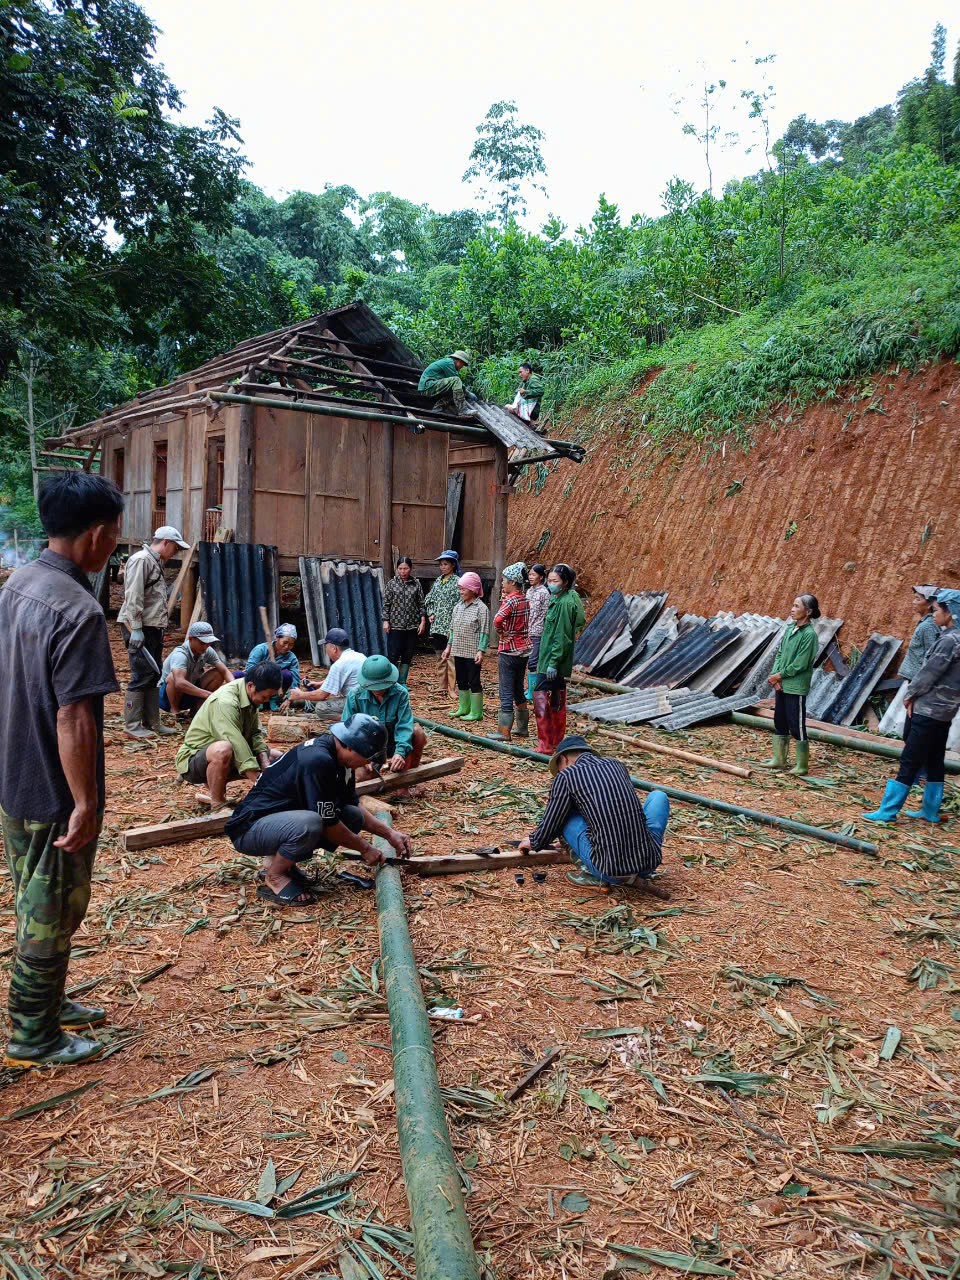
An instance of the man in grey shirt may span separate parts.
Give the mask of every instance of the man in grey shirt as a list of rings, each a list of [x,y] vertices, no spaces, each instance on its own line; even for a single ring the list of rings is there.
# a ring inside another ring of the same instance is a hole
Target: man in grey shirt
[[[103,696],[118,690],[105,619],[86,575],[102,570],[118,542],[124,498],[114,484],[97,475],[75,470],[52,477],[42,487],[37,506],[50,543],[37,560],[16,571],[0,593],[0,650],[4,655],[4,678],[0,683],[0,809],[6,858],[12,879],[17,931],[8,998],[12,1031],[6,1061],[22,1066],[71,1064],[97,1057],[104,1049],[96,1040],[64,1031],[105,1021],[105,1012],[65,998],[65,987],[72,937],[85,916],[91,890],[91,876],[105,801]]]
[[[160,679],[160,709],[177,714],[183,712],[192,714],[214,690],[233,679],[223,654],[215,647],[220,641],[209,622],[198,621],[190,625],[185,641],[174,648],[164,661]]]

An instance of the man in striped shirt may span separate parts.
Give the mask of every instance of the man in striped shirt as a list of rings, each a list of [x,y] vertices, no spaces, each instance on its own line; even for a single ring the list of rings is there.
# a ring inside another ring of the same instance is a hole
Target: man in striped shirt
[[[652,877],[660,864],[662,842],[669,815],[669,800],[663,792],[653,791],[642,805],[623,763],[596,754],[582,736],[570,736],[561,741],[548,767],[554,776],[545,812],[536,830],[520,842],[520,851],[548,847],[560,834],[587,873],[606,884],[643,885],[654,893]],[[662,888],[656,896],[670,896]]]

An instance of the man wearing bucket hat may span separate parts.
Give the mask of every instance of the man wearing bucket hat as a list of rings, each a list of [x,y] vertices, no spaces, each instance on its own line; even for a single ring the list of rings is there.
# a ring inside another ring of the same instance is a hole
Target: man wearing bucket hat
[[[432,407],[442,411],[452,411],[460,416],[471,418],[476,416],[475,411],[465,408],[466,394],[460,371],[469,364],[469,355],[460,349],[450,355],[434,361],[425,368],[419,380],[418,392],[433,402]]]
[[[392,773],[419,766],[426,743],[426,736],[422,728],[414,722],[407,688],[399,682],[399,669],[384,655],[372,655],[365,660],[360,671],[357,686],[348,696],[344,707],[343,718],[346,723],[352,716],[360,714],[371,716],[382,724],[386,733],[384,749],[387,767]],[[369,767],[360,773],[361,780],[375,775],[375,770]]]
[[[161,710],[178,714],[195,712],[213,691],[234,678],[223,655],[216,647],[220,642],[209,622],[199,621],[190,625],[184,642],[172,650],[162,665],[159,694]]]
[[[367,832],[381,837],[404,859],[411,853],[411,838],[379,821],[359,804],[354,775],[385,749],[386,730],[376,718],[360,713],[292,749],[262,774],[225,824],[225,832],[239,852],[265,860],[257,897],[276,906],[302,905],[314,900],[310,882],[301,872],[298,865],[309,860],[317,849],[333,851],[342,846],[359,852],[364,863],[375,868],[383,862],[383,855],[360,833]]]
[[[545,848],[561,835],[586,873],[605,884],[641,885],[657,896],[668,897],[666,891],[654,886],[652,878],[661,861],[663,839],[669,815],[669,800],[663,792],[653,791],[642,804],[625,766],[619,761],[595,753],[583,736],[568,736],[560,742],[548,765],[553,778],[545,811],[536,830],[519,842],[520,851]]]
[[[180,550],[189,550],[189,545],[174,526],[161,526],[155,532],[151,542],[146,544],[127,561],[124,578],[124,599],[118,618],[130,663],[131,676],[124,708],[125,733],[129,738],[138,739],[174,734],[176,730],[162,726],[160,719],[159,690],[164,632],[168,622],[167,592],[163,566]]]

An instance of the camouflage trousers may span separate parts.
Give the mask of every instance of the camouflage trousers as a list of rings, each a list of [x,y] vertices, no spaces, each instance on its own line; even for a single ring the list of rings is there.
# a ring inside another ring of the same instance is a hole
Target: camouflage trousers
[[[76,853],[57,848],[53,842],[66,832],[66,824],[46,824],[11,817],[0,810],[6,859],[13,881],[16,922],[16,948],[11,974],[8,1001],[13,1043],[43,1051],[58,1044],[61,1036],[59,1016],[64,994],[72,938],[85,916],[91,892],[91,876],[97,845],[97,838]]]
[[[454,376],[438,379],[430,383],[424,393],[435,399],[432,407],[438,410],[451,409],[458,414],[462,412],[465,404],[465,392],[463,383],[460,377]]]

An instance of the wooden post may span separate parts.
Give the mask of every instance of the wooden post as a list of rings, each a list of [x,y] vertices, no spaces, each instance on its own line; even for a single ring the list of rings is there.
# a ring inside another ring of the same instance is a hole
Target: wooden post
[[[245,403],[240,409],[238,451],[237,504],[235,527],[235,541],[242,543],[253,542],[254,463],[254,436],[256,407]]]
[[[181,595],[180,614],[180,627],[185,630],[189,627],[194,607],[199,573],[198,567],[192,565],[184,581]]]
[[[383,489],[380,526],[381,558],[384,586],[392,578],[394,570],[392,551],[393,543],[393,506],[394,482],[395,424],[384,422],[383,427]]]
[[[496,441],[494,514],[493,529],[493,557],[494,581],[491,593],[490,607],[491,615],[491,639],[493,639],[493,616],[499,607],[501,590],[501,574],[506,565],[508,519],[508,506],[510,489],[508,470],[508,458],[506,446]]]

